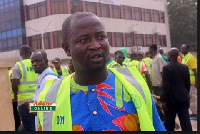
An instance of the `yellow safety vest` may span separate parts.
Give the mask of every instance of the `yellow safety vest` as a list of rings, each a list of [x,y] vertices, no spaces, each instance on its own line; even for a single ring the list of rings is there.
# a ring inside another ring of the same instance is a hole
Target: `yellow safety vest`
[[[71,75],[70,74],[68,68],[66,67],[61,66],[62,75],[63,77]],[[56,68],[54,66],[53,71],[54,73],[58,75]]]
[[[142,73],[142,65],[145,64],[144,62],[136,60],[134,60],[128,63],[128,67],[130,67],[135,66],[138,70],[146,82],[146,80],[145,74]]]
[[[63,79],[54,80],[54,79],[47,80],[46,83],[44,90],[40,93],[39,101],[45,101],[52,102],[57,104],[56,112],[51,113],[47,112],[41,112],[37,113],[38,123],[38,130],[43,131],[72,131],[72,116],[71,112],[70,93],[70,83],[72,75],[68,76]],[[139,74],[136,68],[134,67],[130,67],[132,68],[112,68],[108,69],[111,70],[122,84],[127,91],[131,97],[134,104],[136,108],[139,119],[141,132],[142,131],[155,131],[153,124],[152,109],[152,100],[150,92],[148,87],[145,81],[143,80],[141,75],[137,75]],[[62,124],[60,124],[60,119],[62,119]]]
[[[150,64],[152,60],[150,57],[149,57],[147,57],[142,60],[146,65],[148,70],[149,75],[151,72]]]
[[[197,63],[196,57],[195,59],[195,55],[194,57],[191,53],[189,53],[185,55],[182,60],[182,64],[186,64],[190,58],[194,58],[196,61]],[[189,66],[190,80],[191,84],[195,84],[195,79],[194,72]]]
[[[127,57],[126,57],[123,62],[123,64],[127,65],[130,61],[131,63],[131,59]]]
[[[108,68],[113,68],[120,67],[120,65],[114,60],[113,60],[105,66]]]
[[[8,74],[9,78],[10,90],[11,94],[11,98],[14,99],[14,94],[12,90],[12,86],[11,79],[12,69],[9,70],[9,76]]]
[[[35,94],[36,85],[37,81],[37,78],[38,74],[36,74],[32,68],[32,64],[30,59],[25,59],[21,61],[16,63],[16,65],[18,65],[20,69],[21,75],[20,82],[18,86],[18,101],[22,103],[23,105],[23,103],[28,101],[32,101],[33,98]]]

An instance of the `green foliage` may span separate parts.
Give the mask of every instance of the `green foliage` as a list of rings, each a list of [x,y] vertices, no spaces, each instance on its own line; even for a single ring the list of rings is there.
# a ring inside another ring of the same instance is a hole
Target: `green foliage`
[[[191,51],[197,51],[197,4],[197,0],[168,0],[168,5],[169,23],[170,27],[171,43],[172,47],[177,47],[178,49],[180,48],[182,44],[186,43],[191,45]]]

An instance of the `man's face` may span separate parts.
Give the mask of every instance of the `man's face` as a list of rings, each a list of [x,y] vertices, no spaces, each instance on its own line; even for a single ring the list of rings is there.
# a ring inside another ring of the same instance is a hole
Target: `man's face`
[[[149,48],[149,56],[152,57],[153,57],[153,51],[154,53],[153,49]]]
[[[181,48],[182,55],[183,54],[187,54],[188,50],[186,45],[182,45]]]
[[[48,66],[48,60],[46,59],[45,61],[44,57],[43,57],[41,52],[36,52],[38,53],[33,53],[31,57],[31,61],[33,69],[35,72],[36,73],[41,74]]]
[[[118,53],[117,55],[116,53],[115,60],[116,62],[122,65],[123,62],[125,58],[124,54]]]
[[[171,59],[171,55],[169,51],[167,54],[167,58],[169,62]]]
[[[71,21],[71,35],[70,39],[69,44],[62,44],[63,48],[67,54],[67,55],[72,57],[75,70],[80,70],[90,72],[96,71],[101,69],[105,67],[107,59],[108,59],[109,51],[109,45],[106,32],[104,27],[98,19],[97,17],[86,17],[79,19],[75,19]]]
[[[53,62],[55,68],[60,68],[61,64],[61,62]]]
[[[138,59],[139,61],[143,59],[143,55],[142,54],[138,54]]]

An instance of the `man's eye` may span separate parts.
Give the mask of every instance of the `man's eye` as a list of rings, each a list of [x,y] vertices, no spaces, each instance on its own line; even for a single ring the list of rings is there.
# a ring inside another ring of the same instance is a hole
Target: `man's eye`
[[[80,43],[84,44],[89,42],[90,41],[89,38],[83,38],[85,39],[81,39],[80,42]]]
[[[98,40],[102,40],[108,37],[105,36],[107,35],[101,35],[97,36],[97,38]]]

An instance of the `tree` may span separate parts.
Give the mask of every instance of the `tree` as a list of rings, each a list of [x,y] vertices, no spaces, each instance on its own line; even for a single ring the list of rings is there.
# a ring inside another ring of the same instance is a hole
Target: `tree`
[[[170,29],[171,43],[172,47],[175,47],[180,48],[182,44],[190,44],[191,46],[190,50],[193,51],[197,51],[197,0],[168,0],[168,9],[169,21]]]

